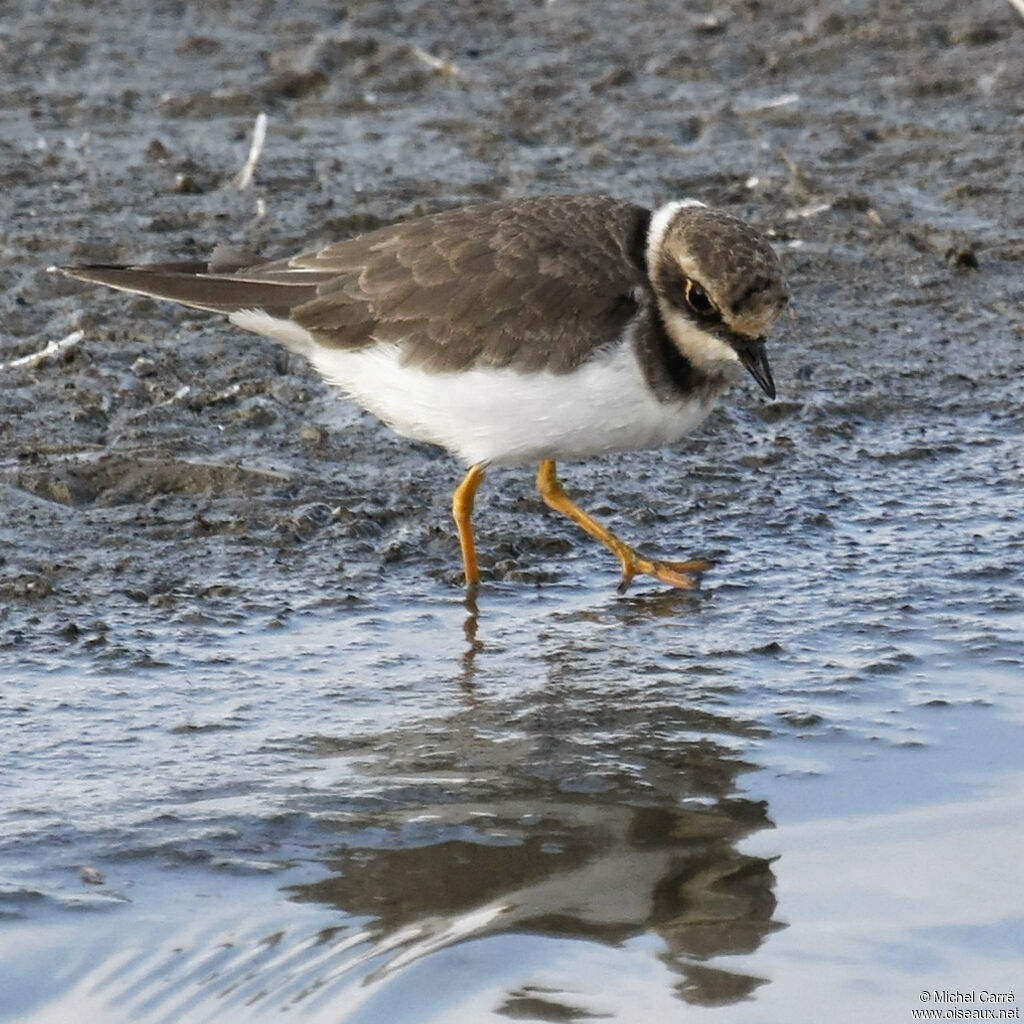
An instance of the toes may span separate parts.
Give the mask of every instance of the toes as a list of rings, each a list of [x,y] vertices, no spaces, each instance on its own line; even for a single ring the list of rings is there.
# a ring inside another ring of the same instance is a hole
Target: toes
[[[676,572],[691,574],[700,574],[713,568],[714,563],[705,559],[696,558],[682,561],[662,561],[658,564],[665,566]]]
[[[675,567],[678,563],[654,563],[650,575],[662,582],[666,583],[681,589],[692,590],[698,588],[698,580],[692,575],[684,571],[678,571]]]
[[[713,563],[705,559],[691,559],[679,561],[657,560],[650,560],[631,549],[618,552],[623,568],[623,576],[618,588],[620,594],[626,593],[635,575],[641,574],[649,576],[671,586],[687,590],[695,590],[699,585],[699,575],[712,567]]]
[[[656,579],[663,583],[682,589],[689,590],[696,589],[699,584],[697,576],[707,568],[709,564],[700,559],[681,562],[652,561],[640,557],[623,563],[623,577],[618,589],[619,594],[625,594],[635,574],[643,574]]]

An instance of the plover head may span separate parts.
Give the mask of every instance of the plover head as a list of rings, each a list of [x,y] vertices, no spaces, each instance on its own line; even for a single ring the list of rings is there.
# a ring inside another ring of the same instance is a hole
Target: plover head
[[[691,199],[662,205],[652,217],[646,248],[648,273],[666,332],[674,345],[698,371],[723,384],[744,366],[768,396],[775,398],[775,386],[765,349],[765,334],[778,319],[790,298],[780,262],[765,237],[742,221]]]

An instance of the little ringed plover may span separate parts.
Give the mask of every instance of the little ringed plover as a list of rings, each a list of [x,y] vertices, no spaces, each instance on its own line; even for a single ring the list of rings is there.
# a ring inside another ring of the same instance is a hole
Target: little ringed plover
[[[573,502],[558,482],[555,461],[675,444],[701,424],[728,383],[745,368],[769,398],[776,394],[764,340],[789,298],[779,261],[766,239],[746,223],[692,199],[668,203],[654,211],[608,197],[554,196],[503,201],[427,215],[277,261],[263,262],[218,248],[209,263],[59,267],[71,277],[219,313],[241,328],[270,337],[308,358],[321,374],[402,435],[447,448],[470,468],[454,494],[453,505],[468,585],[475,588],[480,578],[471,519],[474,499],[488,467],[539,463],[538,486],[544,501],[606,545],[622,562],[622,591],[639,572],[680,588],[693,588],[707,561],[657,561],[642,556]]]

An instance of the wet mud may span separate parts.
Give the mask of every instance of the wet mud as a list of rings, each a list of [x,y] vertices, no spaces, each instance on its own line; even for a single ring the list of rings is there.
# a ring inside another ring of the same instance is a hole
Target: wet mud
[[[330,409],[325,387],[296,358],[195,314],[47,276],[45,266],[70,261],[193,257],[222,240],[273,255],[419,212],[499,196],[556,191],[607,192],[650,203],[689,193],[754,220],[776,238],[798,301],[772,346],[784,401],[768,406],[744,388],[726,400],[738,416],[787,423],[797,462],[779,452],[781,472],[806,473],[830,458],[828,437],[857,430],[857,420],[917,409],[924,430],[931,411],[1016,413],[1020,364],[1020,180],[1019,26],[1004,6],[911,10],[736,6],[682,15],[667,4],[636,18],[626,4],[586,12],[558,3],[526,7],[365,5],[347,12],[315,7],[250,14],[178,5],[27,9],[7,19],[4,126],[4,357],[8,363],[78,329],[84,340],[54,364],[5,371],[2,442],[8,486],[81,515],[62,515],[60,550],[87,551],[92,569],[83,579],[25,522],[5,572],[39,571],[55,584],[52,605],[85,603],[115,559],[128,579],[168,570],[187,579],[196,560],[185,544],[134,561],[119,542],[146,528],[138,510],[180,494],[214,533],[230,528],[273,550],[302,534],[340,585],[380,587],[407,571],[454,583],[457,554],[445,508],[457,466],[397,440],[360,415]],[[754,458],[725,417],[717,417],[674,468],[679,487],[639,481],[634,466],[658,474],[664,462],[646,457],[569,471],[578,489],[635,518],[638,506],[693,529],[686,483]],[[541,512],[527,473],[510,490],[487,488],[481,526],[490,578],[521,580],[564,576],[573,532]],[[251,192],[233,188],[255,113],[270,115],[270,137]],[[715,525],[699,515],[702,544],[714,546]],[[321,502],[339,513],[304,516],[303,507]],[[723,503],[748,486],[726,480]],[[350,578],[336,566],[356,550]],[[500,539],[514,536],[523,550],[502,550]],[[552,533],[566,542],[546,551]]]

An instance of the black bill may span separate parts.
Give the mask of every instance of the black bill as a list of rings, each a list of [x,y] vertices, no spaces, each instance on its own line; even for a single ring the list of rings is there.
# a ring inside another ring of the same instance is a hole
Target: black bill
[[[776,389],[770,365],[767,357],[765,341],[761,339],[734,344],[735,349],[743,365],[749,372],[767,396],[773,400],[776,396]]]

